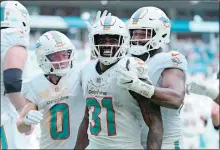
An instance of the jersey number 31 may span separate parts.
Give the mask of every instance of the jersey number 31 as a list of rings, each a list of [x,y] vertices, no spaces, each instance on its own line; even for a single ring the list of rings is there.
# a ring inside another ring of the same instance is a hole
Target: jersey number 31
[[[93,107],[94,107],[94,109],[92,115],[92,119],[94,124],[93,125],[90,121],[90,130],[91,134],[96,136],[101,132],[102,128],[101,121],[99,116],[104,107],[105,110],[106,108],[106,118],[107,130],[108,136],[115,136],[116,134],[115,116],[115,113],[112,102],[112,98],[110,97],[105,97],[101,100],[100,104],[95,98],[87,98],[86,102],[89,110]]]

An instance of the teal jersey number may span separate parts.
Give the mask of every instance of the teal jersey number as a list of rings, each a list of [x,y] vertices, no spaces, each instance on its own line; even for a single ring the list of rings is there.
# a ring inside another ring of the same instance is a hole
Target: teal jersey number
[[[51,121],[50,126],[50,131],[52,139],[57,140],[62,140],[66,139],[70,136],[70,132],[69,115],[69,106],[67,104],[63,103],[61,103],[54,105],[50,110],[50,116],[51,114],[50,123]],[[61,131],[57,131],[58,127],[57,126],[57,113],[60,112],[61,112],[62,116],[62,129]]]
[[[1,149],[7,149],[8,147],[7,141],[5,133],[4,128],[5,127],[1,126]]]
[[[99,115],[101,112],[102,108],[105,108],[107,111],[106,119],[107,123],[107,128],[108,136],[115,136],[116,134],[115,116],[115,112],[113,107],[112,98],[110,97],[105,97],[101,100],[101,104],[94,98],[87,98],[87,101],[86,101],[88,109],[91,109],[91,107],[94,107],[94,110],[92,114],[92,118],[94,121],[94,126],[90,121],[90,131],[92,135],[96,135],[96,136],[100,133],[101,129],[101,123]]]

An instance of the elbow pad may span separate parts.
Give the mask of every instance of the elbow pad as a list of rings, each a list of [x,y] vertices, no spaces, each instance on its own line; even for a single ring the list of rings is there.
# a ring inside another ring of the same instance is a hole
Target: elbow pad
[[[17,68],[9,68],[11,69],[4,70],[3,73],[3,80],[5,89],[5,93],[8,94],[10,93],[21,92],[22,82],[22,70]]]

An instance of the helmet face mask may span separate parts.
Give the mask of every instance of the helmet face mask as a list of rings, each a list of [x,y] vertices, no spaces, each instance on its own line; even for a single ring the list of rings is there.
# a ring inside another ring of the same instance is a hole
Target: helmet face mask
[[[72,50],[62,50],[64,51],[60,51],[46,55],[47,59],[49,60],[51,65],[52,65],[51,68],[51,72],[49,73],[53,73],[54,70],[63,70],[68,69],[72,67],[72,63],[73,57],[72,58],[71,56],[72,52]],[[49,61],[45,62],[46,63]],[[71,57],[71,59],[69,58]]]
[[[93,27],[92,31],[89,36],[92,48],[92,57],[99,59],[100,62],[105,65],[110,65],[116,62],[120,59],[126,55],[129,44],[129,35],[124,23],[121,20],[114,16],[108,16],[104,18],[101,18],[100,22],[96,22],[98,23]],[[105,25],[106,21],[106,20],[111,20],[108,22],[112,25]]]
[[[107,35],[94,35],[94,39],[95,47],[96,48],[94,52],[96,56],[94,57],[97,57],[101,59],[101,61],[105,63],[106,62],[102,60],[107,60],[108,62],[111,58],[114,62],[115,59],[117,61],[119,59],[124,55],[119,50],[121,46],[124,41],[123,40],[123,36],[117,35],[111,35],[105,34]],[[108,66],[108,63],[107,64]]]
[[[37,60],[40,67],[44,72],[46,74],[54,74],[58,76],[63,76],[67,74],[71,69],[73,66],[75,48],[72,44],[70,40],[63,34],[59,32],[55,31],[49,31],[42,35],[37,42],[37,48],[36,50]]]
[[[130,47],[129,52],[132,54],[137,55],[141,55],[145,53],[148,53],[149,51],[157,49],[161,47],[165,44],[169,43],[170,39],[170,23],[169,19],[163,11],[155,7],[145,7],[138,9],[131,17],[127,25],[128,28],[130,32],[130,38],[131,36],[130,43]]]
[[[143,29],[130,29],[129,32],[130,30],[130,35],[131,39],[130,40],[130,44],[131,48],[135,48],[140,47],[138,48],[142,47],[147,49],[148,51],[153,50],[153,48],[152,41],[153,41],[156,34],[155,30],[152,28],[147,28]]]

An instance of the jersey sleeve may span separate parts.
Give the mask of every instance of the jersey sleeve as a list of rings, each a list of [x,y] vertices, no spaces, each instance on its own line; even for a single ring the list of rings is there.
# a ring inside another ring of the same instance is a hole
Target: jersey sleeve
[[[28,48],[29,44],[29,35],[24,33],[20,30],[16,28],[8,28],[10,29],[5,29],[4,33],[5,33],[4,35],[8,42],[9,47],[10,46],[9,48],[15,46],[22,46],[26,48]]]
[[[186,56],[184,56],[180,53],[176,51],[171,51],[173,52],[167,53],[167,55],[164,59],[164,63],[161,64],[164,69],[169,68],[175,68],[180,69],[186,73],[187,71],[187,61],[185,57]]]
[[[80,106],[83,105],[84,106],[86,101],[84,99],[84,94],[82,88],[82,86],[80,80],[78,80],[75,85],[75,86],[73,93],[75,98],[76,96],[76,100],[79,106],[80,104]]]
[[[187,66],[187,61],[185,57],[180,53],[176,51],[172,51],[168,53],[160,53],[154,56],[148,61],[147,60],[146,64],[148,68],[148,74],[153,84],[159,86],[160,82],[161,75],[164,70],[170,68],[175,68],[183,70],[186,78]]]
[[[81,70],[76,74],[78,74],[77,77],[75,84],[74,82],[74,87],[72,92],[75,94],[78,93],[76,94],[82,95],[82,85],[81,72],[82,74]]]
[[[38,105],[37,101],[37,97],[35,91],[34,93],[34,89],[31,85],[31,81],[26,81],[28,82],[24,82],[22,85],[22,91],[21,91],[23,96],[34,104],[37,105]]]

